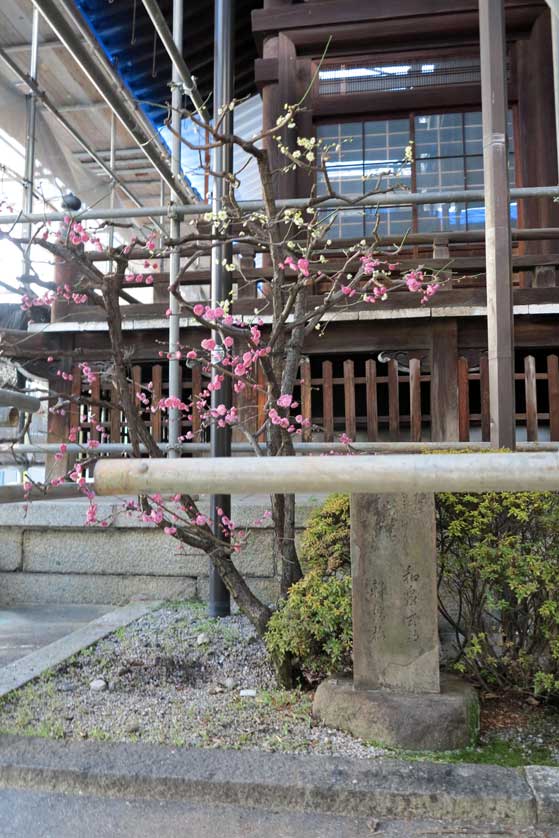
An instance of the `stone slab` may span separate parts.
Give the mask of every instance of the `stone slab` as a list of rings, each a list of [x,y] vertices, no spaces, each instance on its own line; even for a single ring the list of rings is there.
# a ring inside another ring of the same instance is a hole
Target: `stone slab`
[[[87,499],[77,498],[56,501],[52,500],[36,501],[27,506],[22,503],[0,504],[0,530],[5,527],[83,527],[88,503]],[[263,513],[271,508],[269,496],[259,495],[248,495],[246,496],[234,496],[232,500],[232,518],[238,526],[246,528],[252,526],[256,520],[262,519]],[[123,512],[123,498],[105,497],[97,499],[99,518],[114,518],[114,525],[119,528],[138,527],[143,529],[152,526],[137,521],[136,516],[129,516]],[[296,511],[296,527],[303,528],[311,512],[324,501],[327,494],[297,496]],[[202,496],[198,504],[202,512],[209,514],[209,498]],[[264,520],[261,526],[270,528],[272,522]]]
[[[159,603],[135,602],[105,614],[73,632],[5,666],[0,669],[0,698],[37,677],[47,670],[57,665],[121,627],[133,622],[158,606]]]
[[[22,563],[22,531],[16,528],[2,528],[0,531],[0,571],[6,572],[20,570]]]
[[[185,547],[159,530],[124,529],[120,530],[110,528],[102,530],[91,529],[76,531],[69,529],[30,530],[23,533],[23,571],[30,572],[143,575],[199,576],[208,574],[209,561],[206,555],[191,548]],[[273,556],[273,542],[271,530],[252,532],[245,548],[235,562],[243,574],[258,576],[273,576],[275,568]]]
[[[559,768],[544,766],[528,766],[525,770],[527,780],[533,792],[536,802],[538,823],[555,825],[559,827]]]
[[[439,657],[434,496],[429,494],[407,495],[354,494],[351,498],[351,539],[354,651],[353,675],[356,687],[371,689],[386,688],[401,691],[435,693],[439,691]]]
[[[0,787],[134,799],[179,800],[212,805],[241,805],[249,808],[379,818],[437,818],[486,822],[501,820],[508,824],[531,825],[535,820],[535,806],[532,792],[524,776],[515,770],[495,766],[414,762],[385,759],[369,760],[322,756],[173,748],[140,743],[64,742],[24,737],[2,736],[0,740]]]
[[[121,605],[134,598],[142,597],[146,600],[166,599],[181,600],[194,598],[196,594],[196,579],[191,577],[102,575],[75,574],[27,573],[0,573],[0,607],[31,604],[96,603],[102,602],[115,605]]]
[[[407,750],[444,751],[459,749],[476,743],[479,731],[479,707],[477,695],[474,688],[456,678],[446,676],[442,681],[441,693],[435,694],[399,692],[378,689],[370,690],[355,687],[351,679],[329,678],[322,682],[317,689],[313,704],[313,714],[327,725],[350,733],[355,736],[388,747],[402,748]]]

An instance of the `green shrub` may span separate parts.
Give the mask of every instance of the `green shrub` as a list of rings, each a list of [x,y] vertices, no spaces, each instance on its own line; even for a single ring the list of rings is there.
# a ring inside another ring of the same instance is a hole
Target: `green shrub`
[[[458,645],[457,667],[486,687],[510,688],[552,694],[559,694],[559,499],[554,493],[492,493],[478,494],[440,494],[436,495],[441,612],[456,630]]]
[[[340,571],[350,573],[350,504],[348,495],[338,494],[330,495],[323,505],[311,514],[301,542],[300,556],[302,564],[305,570],[314,570],[323,575]]]
[[[281,658],[290,654],[294,663],[310,683],[317,682],[333,672],[351,672],[352,633],[351,604],[351,577],[341,574],[322,576],[316,571],[311,571],[291,587],[289,594],[269,620],[265,641],[272,656]]]
[[[559,696],[559,496],[553,493],[514,493],[446,494],[436,495],[440,611],[455,629],[457,640],[455,667],[488,689],[509,688]],[[312,516],[302,542],[302,555],[308,574],[291,589],[290,595],[270,621],[266,642],[272,651],[291,653],[308,679],[314,681],[330,673],[351,668],[351,611],[349,525],[349,497],[334,494]]]

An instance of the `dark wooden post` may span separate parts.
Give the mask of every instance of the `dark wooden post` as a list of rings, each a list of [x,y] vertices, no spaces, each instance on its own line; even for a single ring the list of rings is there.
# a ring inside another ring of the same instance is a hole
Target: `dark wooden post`
[[[71,415],[70,403],[66,402],[62,409],[56,409],[55,413],[49,410],[47,424],[47,442],[51,444],[68,443]],[[69,470],[71,459],[67,452],[57,457],[54,453],[47,454],[45,466],[46,481],[63,478]],[[70,397],[74,389],[71,381],[58,376],[49,379],[49,390],[58,394],[60,399],[66,399]],[[67,374],[71,374],[72,368],[69,359],[64,359],[60,365],[60,370]],[[50,406],[54,406],[56,399],[50,401]]]
[[[66,286],[73,290],[80,277],[80,272],[77,263],[71,261],[56,255],[54,262],[54,281],[57,289],[62,289]],[[51,307],[51,322],[55,322],[63,319],[76,309],[76,305],[72,302],[67,301],[62,297],[57,297]],[[66,224],[61,224],[60,229],[63,243],[68,232],[68,228]],[[83,245],[79,247],[83,252]]]
[[[488,348],[490,388],[491,442],[493,447],[514,449],[515,445],[513,309],[512,292],[512,261],[509,204],[508,153],[506,131],[507,113],[506,50],[504,0],[479,0],[484,162],[485,216]]]
[[[458,384],[457,375],[458,353],[457,324],[455,319],[447,318],[433,321],[431,337],[431,439],[438,442],[443,441],[458,440],[459,436],[458,417]]]

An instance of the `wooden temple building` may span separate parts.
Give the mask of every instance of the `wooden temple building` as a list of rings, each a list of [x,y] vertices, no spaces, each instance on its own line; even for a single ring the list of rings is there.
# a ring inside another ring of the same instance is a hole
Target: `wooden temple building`
[[[328,0],[237,2],[237,72],[242,94],[261,97],[263,126],[273,126],[285,102],[295,102],[313,82],[298,132],[341,141],[339,154],[330,164],[332,182],[343,195],[359,196],[364,178],[378,172],[388,187],[397,179],[413,192],[458,192],[483,188],[482,102],[478,0]],[[324,332],[308,339],[301,371],[301,403],[313,426],[305,440],[334,441],[341,432],[362,441],[490,440],[485,233],[484,202],[451,200],[447,202],[381,207],[378,233],[387,252],[406,238],[398,259],[401,269],[422,265],[452,272],[452,279],[426,306],[408,291],[394,292],[383,304],[338,310]],[[510,279],[513,294],[516,427],[518,440],[559,440],[559,206],[551,196],[511,199],[510,210],[513,243]],[[506,0],[506,83],[508,94],[509,187],[558,186],[550,7],[542,0]],[[102,371],[110,367],[108,335],[102,312],[91,306],[53,310],[52,323],[30,325],[25,340],[14,329],[0,335],[2,352],[62,388],[54,373],[62,364],[75,375],[66,388],[75,394],[90,386],[81,381],[78,363],[85,360]],[[154,302],[123,306],[125,343],[134,384],[152,381],[156,398],[168,388],[166,353],[168,275],[155,276]],[[77,406],[64,417],[52,417],[48,439],[58,441],[80,419],[94,439],[101,423],[112,442],[126,441],[126,432],[106,374],[95,385],[100,406],[94,416],[77,415]],[[235,256],[248,276],[261,281],[235,296],[233,312],[250,314],[260,308],[266,321],[267,298],[259,292],[268,274],[248,248],[239,246]],[[340,213],[332,231],[333,251],[369,235],[375,218],[370,208]],[[304,196],[309,184],[295,174],[279,184],[280,197]],[[181,321],[181,343],[198,345],[202,336],[200,327],[186,318]],[[184,365],[181,372],[185,398],[201,386],[200,373]],[[187,272],[184,283],[204,289],[211,279],[208,268]],[[165,441],[165,421],[157,414],[150,418],[156,438]],[[186,63],[197,69],[192,45],[185,47]],[[413,160],[403,167],[405,148],[413,143]],[[100,15],[95,29],[102,41],[104,32]],[[315,72],[327,46],[326,58]]]

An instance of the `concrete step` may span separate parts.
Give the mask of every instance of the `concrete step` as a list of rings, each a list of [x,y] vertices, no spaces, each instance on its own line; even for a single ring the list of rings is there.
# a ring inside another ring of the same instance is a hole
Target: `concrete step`
[[[230,806],[261,811],[343,817],[382,819],[437,819],[483,823],[492,822],[524,827],[559,824],[559,768],[530,767],[521,771],[495,766],[401,761],[382,758],[373,760],[304,755],[175,748],[136,743],[66,742],[6,736],[0,738],[0,788],[44,792],[131,800],[176,801],[209,808]]]

